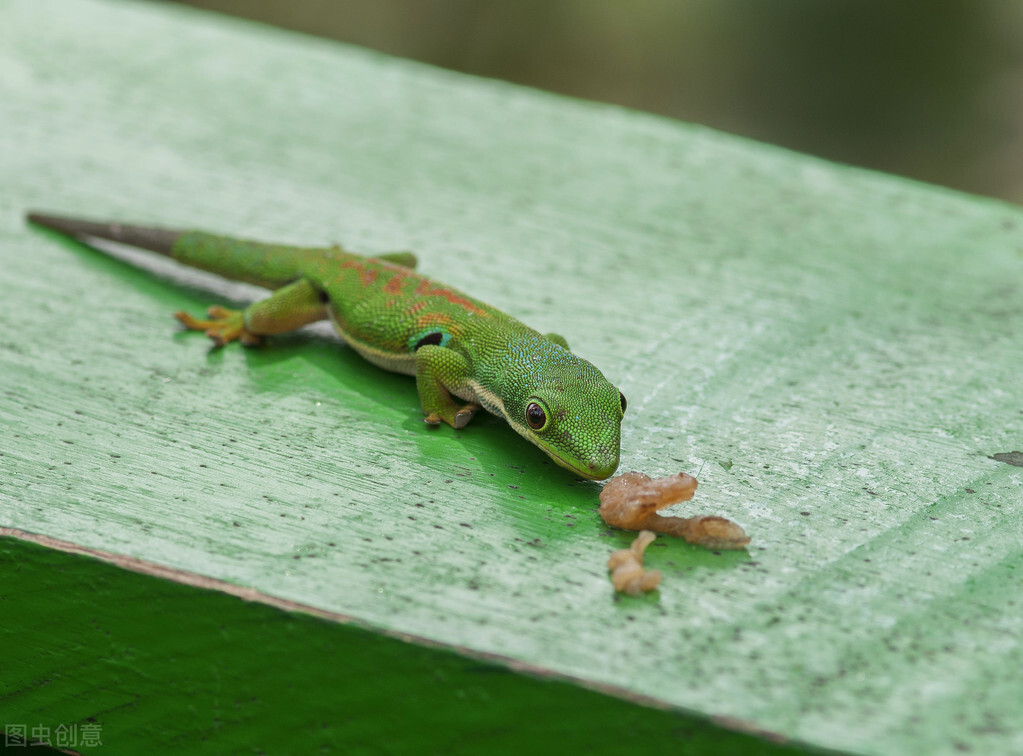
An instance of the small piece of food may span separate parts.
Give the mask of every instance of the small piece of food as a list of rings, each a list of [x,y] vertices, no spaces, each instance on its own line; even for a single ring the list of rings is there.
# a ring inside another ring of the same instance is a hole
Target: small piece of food
[[[708,515],[700,515],[689,518],[667,517],[655,515],[664,527],[664,533],[683,537],[687,542],[718,550],[726,550],[741,549],[750,543],[750,538],[739,525],[723,517]]]
[[[656,539],[656,535],[648,530],[643,530],[637,537],[629,548],[616,551],[612,553],[608,560],[608,568],[612,571],[611,578],[615,590],[634,596],[653,590],[660,582],[662,576],[660,570],[646,571],[643,566],[643,554],[646,547]]]
[[[718,550],[740,549],[749,544],[750,539],[740,526],[723,517],[703,515],[687,518],[660,515],[656,511],[676,503],[689,500],[694,496],[698,483],[696,479],[685,473],[654,479],[640,472],[627,472],[611,480],[601,491],[600,515],[609,526],[630,530],[647,530],[683,538],[688,542]]]
[[[615,477],[604,486],[600,495],[602,516],[607,511],[621,512],[620,517],[627,518],[655,511],[678,502],[689,500],[693,497],[699,482],[693,477],[685,473],[654,479],[645,474],[632,471]],[[630,529],[640,529],[622,525],[618,526]]]

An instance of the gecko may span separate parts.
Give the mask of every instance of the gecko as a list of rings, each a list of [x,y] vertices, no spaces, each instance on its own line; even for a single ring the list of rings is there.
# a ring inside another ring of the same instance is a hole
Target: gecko
[[[345,343],[373,365],[415,377],[426,424],[434,427],[444,423],[458,430],[466,426],[480,407],[505,420],[513,429],[564,468],[585,479],[602,480],[611,476],[619,466],[621,425],[627,403],[624,394],[593,365],[571,352],[566,339],[555,333],[542,334],[501,311],[416,271],[416,256],[406,251],[365,257],[336,246],[308,248],[250,241],[203,232],[84,220],[30,212],[27,220],[89,245],[89,239],[112,241],[167,256],[182,264],[272,290],[272,294],[240,311],[212,305],[203,319],[181,311],[174,315],[188,330],[203,331],[219,347],[236,340],[249,347],[261,344],[267,336],[288,332],[317,321],[329,320]]]

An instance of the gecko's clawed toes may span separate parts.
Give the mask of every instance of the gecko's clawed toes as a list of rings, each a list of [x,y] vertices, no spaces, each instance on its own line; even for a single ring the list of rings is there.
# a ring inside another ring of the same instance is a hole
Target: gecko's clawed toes
[[[184,311],[177,311],[172,315],[189,330],[199,330],[198,325],[200,322],[188,313]]]
[[[210,328],[205,331],[205,335],[210,338],[215,347],[223,347],[228,341],[222,333],[215,326],[214,328]]]
[[[465,427],[473,417],[477,408],[477,405],[468,405],[457,409],[453,406],[449,408],[444,408],[439,411],[429,412],[424,419],[425,423],[431,426],[437,426],[444,422],[455,429],[460,429]]]
[[[475,408],[464,408],[456,413],[452,425],[456,429],[460,429],[465,427],[472,419],[475,413]]]
[[[240,343],[244,346],[249,347],[254,347],[262,345],[263,341],[262,337],[256,334],[253,334],[247,330],[243,330],[239,338]]]
[[[181,311],[175,313],[175,317],[189,330],[203,331],[213,342],[215,346],[220,347],[239,339],[245,346],[253,346],[261,343],[261,337],[257,334],[252,333],[246,328],[244,312],[233,310],[218,306],[213,306],[208,309],[209,319],[203,320],[196,318],[185,312]]]

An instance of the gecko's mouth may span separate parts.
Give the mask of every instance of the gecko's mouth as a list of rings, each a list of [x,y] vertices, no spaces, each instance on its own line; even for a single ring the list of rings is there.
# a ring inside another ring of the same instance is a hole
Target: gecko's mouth
[[[603,480],[611,476],[618,469],[618,460],[616,459],[614,463],[602,466],[598,465],[581,465],[570,462],[550,449],[545,447],[541,447],[544,452],[554,461],[560,466],[586,479],[593,480]]]

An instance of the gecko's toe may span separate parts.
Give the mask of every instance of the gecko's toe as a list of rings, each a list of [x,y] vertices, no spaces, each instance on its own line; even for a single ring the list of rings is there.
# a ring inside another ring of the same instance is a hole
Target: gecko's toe
[[[210,328],[204,333],[213,343],[215,347],[224,347],[228,341],[218,328]]]
[[[201,330],[198,320],[188,313],[184,311],[178,311],[173,314],[176,319],[189,330]]]
[[[475,414],[475,410],[471,408],[467,408],[459,411],[455,416],[452,425],[455,429],[460,429],[465,427],[471,420]]]

